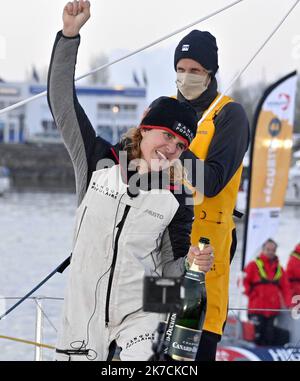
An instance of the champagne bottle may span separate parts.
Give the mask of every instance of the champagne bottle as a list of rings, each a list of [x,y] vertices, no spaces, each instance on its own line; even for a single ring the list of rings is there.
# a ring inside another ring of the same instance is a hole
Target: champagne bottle
[[[172,359],[180,361],[194,361],[196,356],[202,332],[206,311],[207,301],[205,283],[205,273],[199,270],[198,266],[193,263],[185,275],[183,281],[185,292],[182,311],[176,315],[175,325],[172,334],[168,350],[168,354]],[[201,237],[199,241],[199,249],[203,250],[204,246],[209,243],[209,239]]]

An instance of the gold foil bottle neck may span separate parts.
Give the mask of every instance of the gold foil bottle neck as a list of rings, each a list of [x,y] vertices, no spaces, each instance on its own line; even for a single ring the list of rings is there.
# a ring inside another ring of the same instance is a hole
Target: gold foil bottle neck
[[[203,242],[202,240],[202,236],[199,241],[198,246],[198,247],[201,252],[205,247],[206,244],[209,244],[209,240],[206,238],[203,239]],[[202,272],[203,274],[203,271],[199,270],[198,264],[197,266],[194,262],[193,262],[191,266],[190,267],[190,271],[198,272]],[[206,240],[207,242],[207,243],[205,242]]]

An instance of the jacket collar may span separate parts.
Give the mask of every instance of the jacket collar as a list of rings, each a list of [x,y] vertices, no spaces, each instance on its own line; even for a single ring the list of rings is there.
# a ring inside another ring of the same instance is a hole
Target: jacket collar
[[[271,259],[264,254],[262,252],[259,257],[259,258],[263,260],[264,263],[268,263],[272,265],[273,264],[278,264],[279,261],[277,256],[274,257],[274,259]]]

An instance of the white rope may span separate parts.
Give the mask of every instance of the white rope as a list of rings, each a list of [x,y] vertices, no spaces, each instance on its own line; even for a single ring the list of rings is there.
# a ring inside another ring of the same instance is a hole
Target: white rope
[[[31,300],[39,299],[44,300],[64,300],[64,298],[60,297],[49,297],[41,296],[37,296],[35,297],[29,297],[26,299]],[[9,296],[5,297],[0,297],[0,300],[18,300],[23,298],[25,296],[20,297],[16,296]]]
[[[44,316],[48,322],[51,326],[56,332],[57,333],[58,331],[54,324],[52,322],[50,318],[49,317],[42,308],[40,304],[38,303],[38,299],[41,299],[39,298],[34,298],[34,302],[35,300],[36,305],[40,310],[41,312]]]
[[[216,100],[216,101],[212,103],[208,110],[204,113],[198,124],[198,125],[202,123],[203,121],[207,116],[215,107],[221,100],[225,95],[231,89],[233,85],[237,80],[247,69],[256,57],[261,51],[277,31],[283,23],[299,2],[300,0],[297,0],[294,4],[289,10],[286,15],[282,18],[280,22],[260,47],[255,53],[252,57],[239,73],[234,77],[225,90]]]
[[[179,33],[184,31],[189,28],[206,20],[230,8],[245,0],[238,0],[216,11],[181,28],[161,38],[138,49],[124,56],[94,69],[82,75],[74,80],[77,81],[82,79],[98,71],[102,70],[115,64],[126,59],[147,49]],[[19,102],[0,110],[0,115],[13,110],[39,98],[46,95],[48,91],[45,91]]]

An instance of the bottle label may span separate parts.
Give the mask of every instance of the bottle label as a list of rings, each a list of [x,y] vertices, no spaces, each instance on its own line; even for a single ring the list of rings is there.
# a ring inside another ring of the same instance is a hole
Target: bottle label
[[[201,279],[201,274],[200,272],[192,271],[191,269],[187,271],[185,275],[185,278],[194,280],[195,281],[199,281],[200,283]]]
[[[173,332],[175,326],[176,318],[177,317],[176,313],[173,313],[169,315],[169,317],[168,322],[165,322],[165,331],[164,342],[165,344],[164,349],[164,353],[166,354],[168,353],[168,349],[170,345]]]
[[[176,360],[191,361],[195,360],[201,336],[202,331],[198,330],[191,329],[176,325],[173,332],[172,341],[168,351],[170,356]]]

